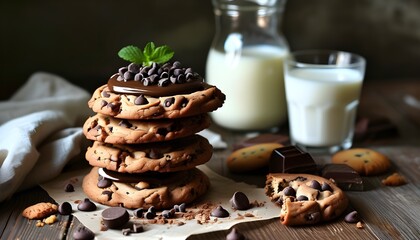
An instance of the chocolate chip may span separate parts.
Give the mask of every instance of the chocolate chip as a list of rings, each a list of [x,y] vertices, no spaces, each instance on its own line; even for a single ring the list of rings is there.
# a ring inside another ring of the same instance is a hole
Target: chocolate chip
[[[124,119],[122,120],[117,124],[122,127],[131,128],[132,126],[132,125],[128,120]]]
[[[150,151],[148,155],[149,158],[154,159],[159,159],[163,157],[163,154],[159,152],[155,149],[150,149]]]
[[[123,76],[124,78],[124,80],[129,80],[134,78],[134,74],[128,71],[126,72],[125,72]]]
[[[130,71],[132,73],[138,73],[139,71],[140,66],[139,65],[134,63],[130,63],[128,66],[128,71]]]
[[[152,207],[149,207],[148,212],[156,213],[156,208],[154,206],[150,206]]]
[[[142,225],[138,224],[133,224],[132,228],[132,232],[135,233],[139,233],[144,231],[144,229]]]
[[[70,203],[68,202],[63,202],[58,208],[58,212],[62,215],[70,215],[72,212],[72,207]]]
[[[164,104],[165,107],[170,107],[173,103],[174,105],[175,99],[174,97],[170,97],[170,98],[165,99]]]
[[[167,219],[172,218],[174,217],[175,213],[175,209],[170,209],[172,210],[163,210],[162,213],[161,213],[163,217]]]
[[[309,198],[304,195],[299,195],[301,196],[297,197],[297,200],[300,201],[307,201],[308,199]]]
[[[345,222],[352,223],[356,223],[360,221],[360,219],[359,215],[357,211],[353,211],[349,213],[345,216],[345,219],[344,217]]]
[[[210,215],[214,217],[225,218],[229,216],[229,212],[221,206],[219,204],[219,206],[212,210]]]
[[[147,211],[144,215],[145,218],[148,219],[152,219],[156,217],[156,213],[155,212]]]
[[[77,208],[79,209],[77,210],[84,211],[95,211],[96,209],[96,205],[91,201],[89,200],[91,199],[86,198],[81,202],[79,203]]]
[[[168,132],[169,131],[165,128],[158,128],[157,133],[158,134],[163,136],[167,136],[166,135]]]
[[[66,184],[66,185],[64,189],[65,192],[74,192],[74,186],[70,183]]]
[[[128,212],[125,208],[119,207],[110,207],[104,210],[103,210],[101,214],[103,223],[106,226],[111,229],[117,229],[121,227],[129,221],[129,216]]]
[[[177,81],[177,77],[173,76],[169,76],[171,77],[169,78],[171,83],[175,84]]]
[[[324,182],[321,187],[321,190],[324,191],[329,191],[333,192],[332,188],[331,187],[328,183]]]
[[[102,179],[98,181],[97,186],[97,187],[102,188],[106,188],[111,186],[112,184],[112,180],[111,180],[107,178],[102,178]]]
[[[102,91],[101,95],[106,98],[109,98],[111,96],[108,91]]]
[[[321,186],[319,182],[316,180],[312,180],[310,181],[308,186],[312,188],[317,190],[321,190]]]
[[[164,79],[160,79],[158,82],[158,86],[163,87],[164,87],[170,84],[170,80],[167,78],[162,78]]]
[[[108,201],[112,199],[112,192],[108,190],[103,191],[101,194],[103,195],[107,195],[108,198],[107,199]]]
[[[134,81],[141,81],[143,78],[141,73],[137,73],[134,77]]]
[[[296,195],[296,191],[291,187],[289,186],[283,189],[283,194],[286,196],[294,196]]]
[[[187,204],[183,203],[179,205],[174,205],[173,209],[177,212],[186,212],[186,205]]]
[[[248,197],[242,192],[235,192],[230,200],[231,203],[233,208],[240,210],[246,210],[250,208],[251,206]]]
[[[183,108],[187,106],[189,101],[187,98],[183,98],[181,102],[181,107]]]
[[[73,238],[76,240],[87,240],[94,239],[95,235],[91,230],[83,226],[76,229],[73,233]]]
[[[108,105],[108,102],[104,100],[102,100],[100,104],[101,105],[101,109],[102,108]]]
[[[137,105],[144,105],[149,103],[147,99],[147,98],[144,97],[144,95],[142,95],[138,96],[134,101],[134,104]]]
[[[144,209],[140,208],[137,209],[136,208],[133,212],[133,215],[138,218],[143,218]]]
[[[227,240],[245,240],[245,236],[241,233],[240,233],[234,226],[231,231],[227,234],[226,239]]]

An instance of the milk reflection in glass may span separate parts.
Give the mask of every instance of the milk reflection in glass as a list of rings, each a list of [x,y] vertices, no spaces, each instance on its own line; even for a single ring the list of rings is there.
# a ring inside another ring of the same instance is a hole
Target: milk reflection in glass
[[[211,114],[213,120],[220,125],[229,128],[239,130],[249,130],[266,129],[272,127],[277,126],[286,119],[287,114],[284,90],[283,69],[283,60],[288,51],[281,48],[264,46],[246,47],[239,52],[223,53],[213,49],[210,50],[207,62],[206,73],[206,80],[209,84],[218,86],[226,96],[226,100],[224,106]]]
[[[360,71],[351,69],[338,69],[307,68],[305,69],[292,69],[287,72],[285,76],[286,91],[291,134],[294,142],[308,146],[317,147],[340,145],[345,141],[351,141],[355,116],[359,97],[362,85],[363,75]]]

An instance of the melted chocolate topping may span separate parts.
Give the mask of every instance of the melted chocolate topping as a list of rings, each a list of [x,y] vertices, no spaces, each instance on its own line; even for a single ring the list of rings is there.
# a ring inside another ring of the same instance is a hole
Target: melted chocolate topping
[[[108,86],[110,90],[116,93],[138,95],[145,95],[154,97],[169,96],[171,95],[186,94],[202,90],[206,87],[202,79],[194,81],[187,82],[180,84],[171,84],[167,86],[159,86],[155,85],[149,86],[144,86],[141,82],[132,80],[128,81],[123,81],[117,80],[119,74],[115,74],[108,80]]]

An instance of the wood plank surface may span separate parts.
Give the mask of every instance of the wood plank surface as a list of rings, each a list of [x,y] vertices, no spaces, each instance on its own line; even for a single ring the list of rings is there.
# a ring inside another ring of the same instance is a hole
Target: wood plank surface
[[[361,146],[373,148],[389,156],[393,164],[392,170],[386,174],[372,177],[364,177],[365,183],[369,186],[368,190],[361,192],[346,192],[353,208],[359,211],[364,223],[364,229],[357,229],[355,225],[346,223],[341,218],[330,223],[315,226],[297,227],[286,227],[280,224],[278,219],[237,224],[237,228],[246,235],[247,239],[395,239],[420,239],[420,121],[420,110],[406,103],[405,96],[409,95],[420,99],[420,82],[414,80],[382,83],[366,84],[363,88],[359,111],[359,115],[369,117],[385,117],[398,127],[399,135],[387,138],[371,139],[355,142],[355,146]],[[53,201],[44,190],[38,187],[15,194],[11,199],[0,203],[0,239],[72,239],[72,234],[81,224],[77,219],[71,216],[59,216],[59,222],[42,227],[35,227],[36,221],[29,221],[21,216],[22,210],[29,205],[43,201]],[[229,131],[212,125],[211,129],[221,134],[230,147],[223,150],[215,150],[212,159],[206,164],[216,172],[233,179],[263,187],[265,180],[265,171],[244,174],[234,174],[229,172],[225,163],[226,157],[232,152],[232,145],[248,136],[246,133]],[[395,171],[401,173],[408,181],[407,185],[396,187],[386,187],[381,184],[381,179]],[[190,236],[190,239],[225,239],[228,230]],[[314,156],[318,163],[329,162],[330,156]],[[281,133],[287,134],[288,130],[287,126],[282,126],[277,130]]]

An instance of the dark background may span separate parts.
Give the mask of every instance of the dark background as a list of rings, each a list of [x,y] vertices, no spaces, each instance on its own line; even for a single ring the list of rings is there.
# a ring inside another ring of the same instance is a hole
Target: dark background
[[[206,57],[215,31],[213,9],[210,0],[155,0],[151,1],[139,0],[124,0],[59,1],[55,0],[33,1],[28,0],[14,1],[0,0],[0,99],[6,99],[36,71],[46,71],[57,74],[90,91],[107,81],[110,75],[116,72],[118,68],[126,63],[116,55],[121,47],[131,44],[142,46],[153,40],[157,45],[168,44],[175,52],[175,58],[204,76]],[[324,48],[351,51],[365,56],[367,63],[366,81],[395,81],[399,79],[420,78],[420,1],[416,0],[397,1],[393,0],[289,0],[286,5],[281,28],[292,50],[312,48]]]

